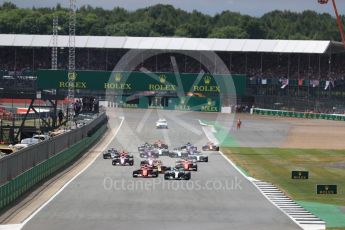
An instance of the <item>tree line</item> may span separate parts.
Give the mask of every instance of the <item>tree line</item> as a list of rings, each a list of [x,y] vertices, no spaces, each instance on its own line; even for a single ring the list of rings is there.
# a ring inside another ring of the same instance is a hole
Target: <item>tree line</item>
[[[227,10],[213,16],[208,15],[197,11],[189,12],[179,9],[177,9],[170,5],[157,4],[153,6],[136,10],[137,11],[129,11],[123,8],[116,7],[111,10],[107,10],[98,7],[84,6],[80,7],[77,11],[77,23],[76,34],[81,35],[126,36],[169,36],[203,38],[239,38],[262,39],[302,39],[325,40],[335,40],[340,41],[340,36],[336,24],[335,18],[326,13],[320,14],[313,11],[306,11],[299,13],[288,11],[274,11],[267,13],[260,17],[254,17]],[[0,7],[0,33],[37,34],[52,34],[52,21],[54,16],[58,16],[60,29],[58,33],[64,35],[68,34],[68,9],[62,7],[58,4],[56,7],[48,8],[19,8],[11,2],[5,2]],[[345,21],[345,17],[342,16],[343,22]]]

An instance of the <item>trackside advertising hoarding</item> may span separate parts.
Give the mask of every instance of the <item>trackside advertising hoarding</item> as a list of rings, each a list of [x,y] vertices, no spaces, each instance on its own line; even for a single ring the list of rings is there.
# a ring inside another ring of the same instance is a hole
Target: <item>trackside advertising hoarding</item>
[[[74,87],[81,90],[107,90],[133,92],[146,91],[172,91],[188,93],[189,92],[215,95],[221,93],[232,95],[241,95],[244,93],[246,86],[246,79],[245,75],[212,75],[207,73],[197,74],[182,73],[177,75],[174,73],[155,73],[133,72],[117,72],[95,71],[76,71]],[[68,80],[68,72],[65,70],[39,70],[37,75],[38,79],[38,89],[67,89],[69,85]]]

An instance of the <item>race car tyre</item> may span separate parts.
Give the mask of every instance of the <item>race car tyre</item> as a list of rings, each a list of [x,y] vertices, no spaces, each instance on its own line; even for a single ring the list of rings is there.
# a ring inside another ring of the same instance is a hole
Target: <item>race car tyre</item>
[[[191,178],[191,174],[186,174],[184,177],[185,180],[190,180]]]
[[[159,175],[158,171],[152,173],[152,177],[158,177]]]
[[[170,179],[169,175],[165,175],[164,178],[166,180],[170,180]]]

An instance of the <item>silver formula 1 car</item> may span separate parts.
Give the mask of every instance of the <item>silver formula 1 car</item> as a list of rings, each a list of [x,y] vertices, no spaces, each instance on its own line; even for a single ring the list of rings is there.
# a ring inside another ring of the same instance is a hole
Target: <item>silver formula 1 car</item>
[[[164,173],[164,179],[167,180],[189,180],[191,178],[191,174],[190,172],[185,170],[182,168],[174,168],[170,170],[169,170]]]
[[[190,160],[192,160],[198,162],[208,162],[208,156],[202,154],[198,152],[196,152],[192,154],[189,154],[187,158]]]
[[[116,149],[112,148],[110,149],[109,149],[103,152],[103,159],[112,159],[119,156],[120,155],[118,151]]]
[[[171,151],[170,150],[168,156],[174,158],[183,158],[188,156],[188,152],[184,149],[182,150],[177,148],[175,149]]]

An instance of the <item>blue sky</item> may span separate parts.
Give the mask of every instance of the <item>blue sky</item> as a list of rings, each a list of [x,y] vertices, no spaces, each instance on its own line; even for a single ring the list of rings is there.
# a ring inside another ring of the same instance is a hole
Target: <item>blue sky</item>
[[[196,10],[212,15],[220,12],[226,10],[234,11],[255,16],[260,16],[265,13],[274,10],[289,10],[299,12],[306,10],[314,10],[318,12],[325,12],[334,14],[331,2],[327,5],[319,5],[316,0],[77,0],[78,6],[89,4],[89,5],[102,7],[108,9],[118,6],[131,10],[135,10],[141,8],[160,3],[165,4],[170,4],[182,9],[189,11]],[[54,6],[58,3],[60,3],[64,6],[68,6],[68,0],[9,0],[12,2],[21,7],[33,7],[31,6],[41,7]],[[343,16],[345,13],[345,0],[337,0],[338,9]],[[6,0],[0,0],[1,4]]]

